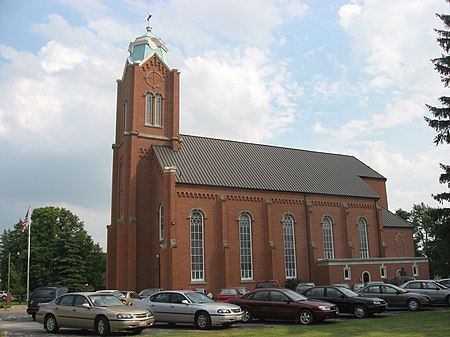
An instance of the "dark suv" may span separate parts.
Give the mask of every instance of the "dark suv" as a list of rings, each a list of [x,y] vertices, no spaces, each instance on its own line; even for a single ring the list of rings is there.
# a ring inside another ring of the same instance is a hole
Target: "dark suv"
[[[40,303],[45,303],[50,302],[59,296],[65,293],[69,292],[69,287],[65,286],[61,286],[59,287],[40,287],[35,289],[30,296],[29,301],[28,299],[27,313],[31,315],[34,321],[36,313],[39,309]]]

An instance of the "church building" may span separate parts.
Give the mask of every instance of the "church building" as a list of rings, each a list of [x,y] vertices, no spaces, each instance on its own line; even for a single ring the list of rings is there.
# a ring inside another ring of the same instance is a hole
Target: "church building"
[[[282,285],[291,280],[319,284],[346,283],[351,284],[372,281],[385,281],[399,275],[429,278],[428,259],[414,255],[413,227],[388,209],[385,177],[353,156],[187,135],[179,133],[180,95],[180,72],[169,65],[166,44],[147,27],[147,32],[131,43],[121,79],[117,81],[117,105],[115,141],[113,145],[113,160],[111,222],[107,229],[107,288],[139,291],[146,288],[202,288],[215,293],[226,287],[244,287],[251,290],[258,280],[278,280]]]

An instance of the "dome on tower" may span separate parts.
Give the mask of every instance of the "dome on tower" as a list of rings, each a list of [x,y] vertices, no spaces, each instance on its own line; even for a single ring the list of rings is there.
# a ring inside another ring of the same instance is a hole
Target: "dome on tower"
[[[145,34],[136,38],[134,42],[130,42],[128,50],[130,53],[128,60],[131,63],[141,63],[142,61],[147,59],[156,53],[163,62],[170,68],[168,64],[168,60],[167,56],[168,48],[162,40],[154,34],[152,32],[151,26],[147,26],[147,30]]]

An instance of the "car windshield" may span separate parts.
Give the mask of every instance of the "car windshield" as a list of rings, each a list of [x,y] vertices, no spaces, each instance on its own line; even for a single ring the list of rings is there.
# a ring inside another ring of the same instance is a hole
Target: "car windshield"
[[[215,302],[207,296],[201,293],[197,292],[188,292],[184,294],[186,295],[185,296],[189,298],[189,300],[193,303],[206,303]]]
[[[440,289],[448,289],[448,287],[445,287],[447,286],[441,284],[437,282],[432,282],[434,285]]]
[[[339,287],[339,289],[345,296],[350,297],[357,297],[358,295],[358,294],[351,290],[347,288],[341,287]]]
[[[112,295],[90,295],[89,298],[93,304],[94,307],[106,307],[113,306],[124,305],[116,296]]]
[[[222,289],[219,294],[229,295],[233,295],[236,294],[236,290],[234,289]]]
[[[31,298],[46,298],[51,299],[55,298],[56,294],[56,289],[38,289],[40,290],[36,290],[31,296]]]
[[[296,301],[304,301],[308,298],[292,290],[288,289],[283,293],[291,298],[291,300]]]

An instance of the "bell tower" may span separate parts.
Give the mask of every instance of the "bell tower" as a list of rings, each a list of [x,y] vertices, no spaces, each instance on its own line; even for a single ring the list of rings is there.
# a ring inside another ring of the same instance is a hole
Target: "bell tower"
[[[179,132],[179,71],[170,67],[167,56],[168,49],[165,43],[151,31],[149,15],[145,34],[141,35],[129,44],[128,53],[121,80],[117,80],[117,97],[115,141],[113,146],[111,222],[108,227],[107,248],[107,268],[106,285],[108,289],[139,290],[144,287],[157,286],[152,271],[144,269],[154,258],[158,251],[157,210],[158,203],[162,202],[163,194],[155,181],[158,169],[152,151],[152,145],[167,146],[176,151],[181,147]]]

